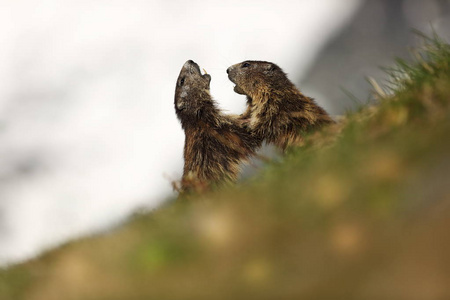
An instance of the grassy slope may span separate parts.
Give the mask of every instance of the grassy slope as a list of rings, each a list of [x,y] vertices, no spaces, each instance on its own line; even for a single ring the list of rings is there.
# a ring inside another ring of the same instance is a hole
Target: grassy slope
[[[394,95],[378,100],[377,105],[368,106],[348,115],[340,124],[310,136],[306,146],[291,151],[282,162],[268,164],[258,176],[236,186],[172,202],[152,213],[135,217],[127,224],[109,234],[74,242],[34,260],[0,273],[0,299],[304,299],[450,299],[450,164],[450,51],[448,45],[430,40],[418,60],[410,65],[399,61],[397,70],[389,70],[394,81]]]

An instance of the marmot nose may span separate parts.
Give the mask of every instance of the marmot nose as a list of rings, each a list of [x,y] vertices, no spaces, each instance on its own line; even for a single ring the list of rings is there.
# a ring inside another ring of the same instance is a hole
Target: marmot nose
[[[228,73],[229,75],[230,69],[229,67],[226,71],[227,75]]]
[[[194,63],[194,61],[192,60],[188,60],[189,65],[190,64]]]

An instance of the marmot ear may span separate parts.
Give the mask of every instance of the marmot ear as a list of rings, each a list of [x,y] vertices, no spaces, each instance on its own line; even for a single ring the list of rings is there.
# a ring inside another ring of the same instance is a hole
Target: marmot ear
[[[185,109],[186,104],[185,101],[184,101],[180,99],[179,101],[176,101],[176,107],[178,110],[182,110]]]
[[[265,67],[265,73],[270,73],[276,70],[276,66],[272,64],[267,64]]]

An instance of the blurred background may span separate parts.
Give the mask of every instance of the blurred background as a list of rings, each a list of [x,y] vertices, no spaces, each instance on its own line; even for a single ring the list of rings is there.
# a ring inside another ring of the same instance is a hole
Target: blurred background
[[[170,182],[181,177],[184,134],[172,108],[175,81],[184,62],[193,59],[212,76],[211,93],[225,112],[241,113],[245,105],[245,98],[234,93],[225,71],[230,65],[247,59],[273,61],[283,68],[304,93],[314,98],[333,115],[339,115],[355,106],[348,93],[365,103],[370,87],[364,78],[369,75],[382,83],[385,74],[378,67],[392,65],[394,57],[409,58],[408,48],[417,45],[418,37],[411,33],[412,27],[430,34],[432,28],[442,37],[448,40],[450,32],[450,0],[380,0],[226,1],[147,1],[141,0],[81,1],[57,0],[35,1],[11,1],[1,0],[0,8],[0,265],[18,262],[73,238],[105,230],[119,223],[137,209],[153,209],[173,195]]]

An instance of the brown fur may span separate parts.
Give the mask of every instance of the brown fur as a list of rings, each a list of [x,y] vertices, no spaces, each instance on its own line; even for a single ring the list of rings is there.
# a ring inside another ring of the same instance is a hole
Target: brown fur
[[[189,59],[183,66],[177,81],[175,96],[175,110],[185,132],[184,161],[184,170],[182,180],[182,190],[188,190],[193,189],[202,190],[211,183],[222,181],[236,181],[240,162],[248,158],[261,143],[246,129],[239,125],[233,117],[223,115],[217,107],[210,94],[210,84],[211,76],[207,74],[202,75],[199,66]]]
[[[248,123],[250,127],[258,137],[276,145],[284,151],[288,147],[292,145],[299,145],[303,141],[302,133],[311,129],[334,122],[324,109],[317,105],[313,99],[303,95],[287,77],[280,67],[272,63],[263,61],[246,61],[234,65],[227,69],[228,76],[231,81],[236,84],[234,89],[236,93],[242,94],[247,96],[247,111],[241,117],[244,123]]]

